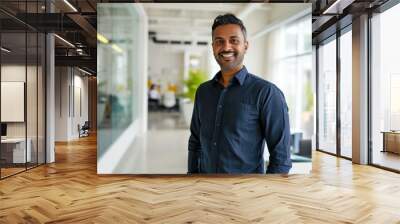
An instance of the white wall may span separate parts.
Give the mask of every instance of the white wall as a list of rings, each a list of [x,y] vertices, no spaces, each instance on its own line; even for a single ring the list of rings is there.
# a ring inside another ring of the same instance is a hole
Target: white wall
[[[183,86],[182,85],[185,75],[188,71],[189,55],[197,55],[200,59],[200,63],[199,68],[207,73],[210,73],[209,64],[209,54],[208,49],[211,49],[211,46],[206,46],[194,47],[187,45],[156,44],[151,40],[149,40],[148,47],[148,74],[150,79],[154,82],[161,85],[163,91],[167,87],[168,83],[175,83],[178,87],[178,92],[182,90]]]
[[[83,125],[88,119],[88,78],[84,76],[84,74],[75,68],[67,67],[56,67],[55,72],[55,112],[55,141],[67,141],[79,138],[78,128],[78,124]],[[79,103],[78,92],[79,88],[81,96],[80,99],[82,103]],[[81,114],[77,105],[81,105],[82,114]]]
[[[45,132],[44,127],[45,123],[44,108],[44,81],[43,83],[44,75],[41,67],[39,67],[28,65],[28,66],[17,64],[4,64],[1,68],[2,82],[23,82],[26,86],[26,98],[23,104],[20,112],[22,113],[26,112],[26,120],[19,122],[7,122],[7,137],[11,138],[16,137],[18,138],[27,136],[31,143],[30,148],[31,148],[33,161],[36,161],[36,156],[38,152],[39,163],[44,163],[44,153],[45,147],[44,136]],[[0,109],[4,112],[13,113],[12,108],[3,107]],[[53,152],[48,146],[47,152],[49,153]],[[51,157],[48,157],[48,162],[52,162]],[[24,90],[21,90],[20,94],[24,94]],[[2,94],[2,98],[8,96]]]
[[[171,48],[171,45],[161,44],[157,44],[150,40],[149,39],[148,48],[148,53],[149,71],[148,69],[149,78],[154,82],[161,85],[162,87],[166,86],[169,82],[172,83],[178,84],[182,81],[183,75],[183,67],[184,55],[182,50]]]
[[[25,76],[26,72],[25,69],[26,69],[25,65],[2,65],[1,68],[1,81],[18,81],[25,82]],[[7,137],[25,137],[25,132],[26,122],[9,122],[11,123],[7,123]],[[8,108],[1,108],[1,110],[5,110]],[[27,70],[31,70],[30,66]]]
[[[25,76],[27,71],[29,75],[36,74],[36,67],[30,66],[25,67],[25,65],[2,65],[1,70],[1,81],[5,82],[10,81],[24,82],[26,84]],[[26,122],[7,122],[7,137],[25,137],[25,130]],[[29,134],[36,130],[36,124],[37,117],[36,113],[32,113],[32,109],[28,109],[27,117],[28,123],[29,121],[28,128],[28,138]],[[36,87],[34,88],[27,88],[27,106],[32,106],[30,108],[37,108],[36,101]],[[34,86],[36,85],[36,81],[31,80],[30,81],[28,77],[29,84]],[[7,108],[1,108],[1,110],[7,110]],[[35,104],[31,105],[28,105],[32,103],[32,102]],[[34,121],[34,123],[31,122]]]
[[[247,53],[244,60],[244,64],[249,72],[255,75],[264,77],[265,75],[264,65],[266,64],[265,58],[266,54],[265,47],[265,39],[263,38],[251,39],[252,35],[261,29],[267,24],[268,20],[268,13],[261,11],[255,11],[242,20],[246,27],[249,46]]]

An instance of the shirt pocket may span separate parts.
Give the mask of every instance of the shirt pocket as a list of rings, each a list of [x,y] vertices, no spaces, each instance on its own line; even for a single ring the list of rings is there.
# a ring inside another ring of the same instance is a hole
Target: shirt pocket
[[[240,102],[239,109],[239,110],[244,116],[246,121],[251,121],[257,119],[258,119],[258,114],[257,105],[255,104],[251,104],[243,102]]]
[[[253,131],[258,122],[258,115],[257,106],[253,104],[250,104],[241,102],[237,104],[236,110],[232,111],[232,113],[236,113],[236,115],[234,119],[235,126],[240,130],[245,131]]]

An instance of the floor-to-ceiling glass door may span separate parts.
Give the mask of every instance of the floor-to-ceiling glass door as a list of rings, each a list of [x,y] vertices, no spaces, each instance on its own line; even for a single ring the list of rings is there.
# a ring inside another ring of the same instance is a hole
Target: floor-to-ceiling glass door
[[[336,98],[337,94],[336,81],[337,76],[336,69],[336,37],[332,36],[318,47],[318,96],[318,131],[317,135],[318,139],[318,150],[324,151],[330,153],[336,154],[337,146],[337,141],[336,134],[337,130],[336,115]]]
[[[318,85],[318,99],[317,106],[318,120],[317,124],[318,130],[318,150],[349,159],[352,157],[352,27],[349,25],[318,45],[317,59]]]

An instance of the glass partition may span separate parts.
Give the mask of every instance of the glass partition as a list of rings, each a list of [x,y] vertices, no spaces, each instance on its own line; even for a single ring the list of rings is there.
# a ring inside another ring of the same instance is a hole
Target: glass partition
[[[336,38],[324,44],[319,46],[318,51],[318,65],[319,63],[318,72],[318,94],[319,101],[318,106],[319,115],[318,128],[318,146],[320,150],[336,154],[336,107]]]
[[[0,79],[1,83],[0,87],[1,103],[0,107],[1,113],[1,132],[0,157],[0,179],[12,175],[34,167],[45,162],[45,60],[46,56],[45,47],[46,42],[45,35],[38,30],[14,18],[11,13],[7,14],[0,12],[0,38],[1,54],[0,61],[1,71]],[[5,2],[1,1],[0,7],[19,14],[20,17],[26,13],[44,13],[44,1],[9,1]]]
[[[26,139],[26,100],[26,78],[27,70],[26,61],[27,55],[26,40],[26,34],[24,30],[23,32],[2,32],[1,37],[1,44],[2,48],[1,53],[1,104],[0,108],[1,112],[2,136],[1,143],[1,154],[2,168],[1,173],[3,178],[4,177],[26,170],[26,163],[31,161],[31,154]]]
[[[27,33],[27,72],[26,76],[27,80],[26,89],[26,101],[27,123],[27,150],[31,152],[27,154],[30,157],[27,162],[28,169],[37,165],[37,151],[38,147],[37,140],[37,125],[38,109],[37,105],[38,91],[37,85],[38,67],[37,65],[38,61],[38,51],[37,47],[38,37],[37,33],[29,30]]]
[[[45,34],[39,32],[38,37],[38,60],[37,71],[38,69],[37,78],[37,117],[37,131],[38,129],[37,138],[37,161],[39,165],[45,163],[45,155],[46,151],[45,150],[45,120],[46,116],[45,112],[46,110],[45,106],[46,92],[46,86],[45,82],[46,80],[45,76],[46,54],[45,47],[46,43]]]
[[[340,40],[340,112],[341,130],[340,134],[341,144],[341,155],[348,158],[352,158],[352,34],[351,30],[341,35]]]
[[[98,104],[97,109],[98,113],[97,117],[98,121],[98,158],[101,158],[108,149],[135,120],[135,116],[137,108],[136,103],[138,92],[138,74],[134,74],[138,66],[134,66],[137,55],[137,36],[135,27],[137,27],[139,18],[134,8],[133,4],[99,4],[97,8],[98,10],[98,47],[97,45],[98,65]]]

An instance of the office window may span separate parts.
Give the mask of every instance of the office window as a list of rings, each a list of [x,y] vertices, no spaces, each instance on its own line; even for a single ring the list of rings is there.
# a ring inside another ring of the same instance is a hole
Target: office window
[[[341,35],[340,40],[340,107],[341,135],[341,156],[344,156],[350,158],[352,157],[352,34],[351,30]]]
[[[319,149],[328,152],[332,153],[336,153],[336,92],[336,44],[336,39],[333,40],[319,46],[318,51],[318,98],[318,111],[319,115],[318,128],[318,145]]]
[[[315,92],[315,76],[312,72],[312,66],[311,21],[311,15],[302,18],[294,22],[281,27],[268,34],[266,45],[266,74],[265,78],[278,86],[284,94],[288,108],[291,137],[291,156],[293,164],[293,172],[306,173],[311,169],[311,162],[312,144],[315,134],[314,118]],[[266,149],[264,157],[268,161],[268,151]]]
[[[314,119],[313,115],[314,107],[314,91],[312,79],[312,66],[311,31],[311,20],[308,16],[301,20],[288,26],[282,28],[279,33],[281,41],[277,43],[283,45],[277,49],[281,50],[273,53],[278,55],[276,63],[278,66],[270,65],[275,68],[271,81],[275,83],[284,93],[289,109],[289,116],[292,133],[301,133],[303,139],[311,139],[314,133]],[[280,49],[286,49],[283,51]]]
[[[398,60],[398,55],[400,51],[400,45],[398,40],[400,39],[400,32],[398,28],[398,21],[400,21],[400,3],[384,12],[373,16],[372,21],[372,68],[371,87],[372,91],[371,108],[371,117],[372,123],[371,127],[372,139],[372,163],[378,165],[393,169],[400,170],[400,105],[399,101],[400,91],[400,64]]]

